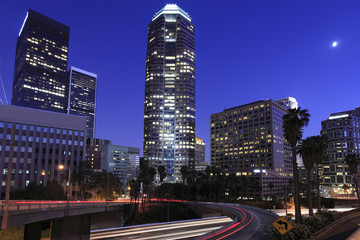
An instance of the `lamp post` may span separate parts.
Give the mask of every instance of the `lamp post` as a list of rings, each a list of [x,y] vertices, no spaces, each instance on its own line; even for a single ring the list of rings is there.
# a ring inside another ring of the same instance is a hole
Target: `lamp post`
[[[68,171],[68,187],[67,200],[67,204],[66,206],[69,211],[70,205],[69,203],[70,199],[71,181],[70,183],[71,179],[71,169],[69,166]],[[60,165],[57,167],[61,170],[64,170],[65,168],[65,166],[64,165]]]

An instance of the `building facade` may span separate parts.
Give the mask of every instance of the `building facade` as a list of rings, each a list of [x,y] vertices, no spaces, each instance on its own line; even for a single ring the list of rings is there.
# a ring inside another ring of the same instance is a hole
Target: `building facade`
[[[133,174],[139,171],[139,165],[140,149],[138,148],[127,147],[125,146],[114,145],[110,143],[111,144],[105,144],[104,150],[103,167],[106,171],[111,172],[117,177],[120,178],[125,187],[128,181],[132,179]]]
[[[69,43],[69,27],[45,16],[30,9],[27,14],[22,26],[17,40],[15,62],[12,99],[12,105],[65,113],[67,102],[66,96],[67,80],[68,47]]]
[[[349,172],[345,159],[346,155],[354,153],[359,155],[360,151],[360,107],[353,110],[330,114],[329,118],[321,122],[321,134],[327,136],[328,145],[323,162],[323,180],[322,182],[325,188],[324,191],[329,191],[324,195],[333,196],[340,194],[346,194],[343,188],[344,184],[351,185],[352,183],[352,177]]]
[[[168,4],[157,13],[156,13],[148,27],[148,34],[146,62],[144,117],[144,160],[150,166],[156,168],[161,165],[165,166],[167,173],[166,182],[174,182],[181,181],[181,175],[180,171],[181,167],[185,165],[194,170],[195,158],[195,28],[188,13],[185,12],[175,4]]]
[[[201,138],[197,137],[196,136],[195,153],[195,166],[199,165],[201,162],[205,162],[205,143]]]
[[[104,158],[105,150],[105,145],[107,144],[111,144],[111,141],[109,140],[93,138],[87,138],[86,151],[86,155],[87,167],[92,170],[96,171],[100,171],[104,168],[102,168],[102,163]]]
[[[20,189],[24,189],[29,183],[33,182],[39,185],[45,185],[54,180],[59,181],[64,187],[67,183],[67,171],[70,167],[72,173],[79,171],[82,164],[85,160],[86,130],[86,120],[84,117],[58,113],[7,105],[0,105],[0,170],[1,168],[0,177],[2,181],[0,188],[1,196],[4,200],[6,187],[9,164],[12,160],[12,171],[11,190]],[[59,171],[59,165],[64,165],[64,171]],[[11,160],[11,150],[13,150],[13,159]],[[72,196],[76,193],[73,191]]]
[[[96,89],[97,75],[75,67],[71,66],[68,72],[69,82],[69,88],[67,92],[68,100],[67,113],[76,115],[85,116],[87,119],[87,138],[94,138],[95,129],[96,105]]]
[[[258,183],[262,190],[253,195],[258,198],[266,198],[272,195],[279,195],[283,194],[283,186],[287,185],[288,179],[292,177],[292,162],[291,149],[284,137],[282,126],[283,122],[282,116],[286,114],[291,105],[282,100],[263,100],[224,110],[223,112],[217,113],[211,115],[211,166],[222,169],[226,173],[236,173],[237,176],[245,176]],[[274,185],[274,188],[270,190],[268,186],[271,181]],[[290,99],[291,103],[296,100]]]

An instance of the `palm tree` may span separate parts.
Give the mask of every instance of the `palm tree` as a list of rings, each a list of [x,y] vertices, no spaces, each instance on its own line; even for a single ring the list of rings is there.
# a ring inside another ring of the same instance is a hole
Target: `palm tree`
[[[189,171],[188,166],[182,166],[180,170],[182,177],[182,203],[184,199],[184,192],[185,182],[188,177],[189,173]]]
[[[294,187],[295,209],[295,219],[297,223],[300,223],[301,214],[299,198],[298,185],[298,170],[296,154],[297,155],[296,147],[299,140],[301,140],[303,132],[303,127],[308,125],[310,115],[306,109],[301,110],[300,106],[299,108],[289,109],[287,114],[283,115],[283,126],[284,136],[287,141],[290,145],[292,149],[292,163],[293,167]]]
[[[165,167],[161,165],[160,167],[159,165],[157,170],[160,178],[160,183],[162,184],[167,175],[166,172],[166,171]]]
[[[298,153],[302,156],[303,162],[304,165],[307,173],[307,190],[309,209],[309,216],[313,216],[312,196],[311,191],[311,170],[313,169],[314,165],[314,146],[313,141],[314,141],[313,137],[309,137],[305,139],[304,139],[300,145],[298,147]]]
[[[360,162],[360,156],[356,154],[347,154],[345,158],[345,161],[348,166],[349,164],[349,171],[350,173],[353,177],[353,182],[355,182],[355,190],[358,198],[359,204],[360,207],[360,199],[359,192],[358,181],[357,177],[358,169],[357,168]]]
[[[269,182],[268,185],[268,186],[270,190],[270,195],[271,201],[270,212],[273,204],[271,203],[273,203],[273,199],[271,195],[272,194],[272,190],[274,187],[274,186],[273,182]]]
[[[155,168],[151,167],[150,166],[148,172],[149,176],[148,174],[149,180],[149,199],[151,203],[151,196],[153,188],[153,183],[157,172]]]
[[[317,135],[319,136],[313,136],[313,142],[314,146],[313,150],[314,150],[313,154],[314,158],[313,158],[315,165],[316,163],[316,168],[317,182],[316,180],[317,188],[317,193],[318,211],[322,210],[321,209],[321,205],[320,188],[319,168],[319,165],[321,165],[323,160],[325,150],[327,149],[327,139],[326,135],[321,136]]]
[[[241,176],[241,181],[243,193],[243,197],[241,198],[244,198],[244,194],[248,200],[249,196],[249,185],[250,183],[248,177],[244,176]]]
[[[207,166],[205,170],[205,173],[207,177],[208,187],[208,201],[210,201],[210,197],[211,193],[210,184],[211,173],[212,171],[210,166]]]

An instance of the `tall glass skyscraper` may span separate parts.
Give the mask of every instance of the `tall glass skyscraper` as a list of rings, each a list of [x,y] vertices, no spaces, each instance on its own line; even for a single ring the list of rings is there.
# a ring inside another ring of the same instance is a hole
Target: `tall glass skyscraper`
[[[69,43],[69,27],[32,10],[29,10],[19,33],[16,49],[15,65],[13,86],[12,105],[27,107],[65,113],[67,102],[66,96],[67,76],[68,47]]]
[[[95,124],[96,97],[96,87],[97,75],[78,68],[72,66],[69,70],[69,89],[67,93],[68,99],[67,113],[76,115],[87,116],[87,138],[94,138]]]
[[[167,171],[167,177],[165,181],[170,182],[174,182],[181,181],[181,175],[180,170],[182,166],[187,166],[194,169],[195,153],[195,28],[188,13],[184,11],[175,4],[168,4],[162,9],[156,13],[148,27],[148,34],[146,64],[145,95],[144,118],[144,160],[151,166],[155,168],[161,165],[165,166]]]

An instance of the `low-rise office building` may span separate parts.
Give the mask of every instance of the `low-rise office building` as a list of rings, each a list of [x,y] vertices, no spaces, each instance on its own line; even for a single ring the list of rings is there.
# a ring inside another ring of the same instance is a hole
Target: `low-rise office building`
[[[7,105],[0,105],[0,169],[3,169],[0,173],[1,184],[0,189],[2,199],[4,200],[7,181],[9,162],[12,162],[12,169],[11,190],[20,189],[24,189],[29,183],[33,182],[39,185],[46,185],[51,181],[56,180],[64,186],[67,185],[67,171],[70,167],[71,172],[79,171],[81,163],[85,160],[86,121],[85,117],[53,112]],[[59,170],[59,165],[64,165],[64,170]],[[71,194],[74,195],[75,191]]]

